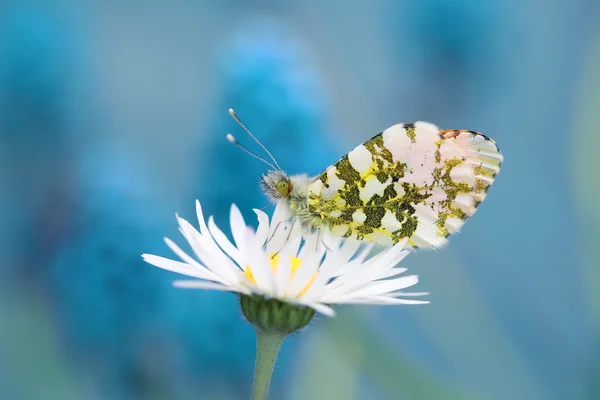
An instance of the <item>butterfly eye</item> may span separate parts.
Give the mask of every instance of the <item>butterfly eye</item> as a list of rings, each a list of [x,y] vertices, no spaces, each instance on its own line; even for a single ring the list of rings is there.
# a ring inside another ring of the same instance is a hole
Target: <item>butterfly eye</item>
[[[288,181],[284,180],[281,180],[277,182],[276,186],[277,192],[281,194],[282,196],[287,197],[289,194],[291,190],[291,185]]]

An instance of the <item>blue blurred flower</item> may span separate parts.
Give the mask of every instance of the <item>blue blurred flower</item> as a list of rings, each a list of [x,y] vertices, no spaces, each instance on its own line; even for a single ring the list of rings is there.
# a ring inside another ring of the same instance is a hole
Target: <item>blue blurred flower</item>
[[[168,390],[170,374],[175,374],[176,354],[169,314],[167,294],[172,289],[165,277],[146,267],[139,256],[140,249],[159,249],[161,237],[167,225],[162,221],[160,191],[132,152],[121,146],[112,148],[94,146],[79,155],[74,185],[76,204],[72,212],[73,223],[67,239],[62,245],[55,261],[51,266],[50,292],[67,348],[73,356],[79,372],[90,377],[104,395],[145,398],[149,392]]]
[[[11,7],[6,7],[0,17],[0,167],[3,173],[0,177],[0,228],[1,257],[0,269],[20,277],[26,275],[33,268],[38,268],[42,253],[46,254],[52,246],[52,238],[59,236],[63,227],[61,218],[53,218],[62,214],[61,203],[67,179],[68,150],[66,146],[68,111],[73,92],[73,58],[77,53],[74,48],[72,27],[56,12],[47,8],[15,4]],[[2,229],[11,226],[10,232]]]
[[[72,80],[70,76],[75,51],[72,32],[69,32],[69,25],[64,23],[59,16],[47,9],[28,6],[12,7],[0,19],[0,54],[2,61],[0,65],[0,101],[3,111],[0,115],[0,122],[2,135],[23,144],[29,145],[38,150],[48,150],[43,146],[57,142],[62,126],[67,105],[64,95]]]
[[[388,21],[396,50],[397,77],[392,84],[398,87],[397,96],[392,103],[392,110],[397,111],[399,102],[404,112],[428,119],[435,115],[439,123],[452,123],[460,107],[474,107],[488,102],[494,90],[503,89],[496,84],[507,71],[500,68],[503,53],[502,40],[515,34],[503,28],[507,15],[505,4],[494,0],[485,2],[474,0],[448,1],[444,0],[422,0],[413,2],[390,2]]]

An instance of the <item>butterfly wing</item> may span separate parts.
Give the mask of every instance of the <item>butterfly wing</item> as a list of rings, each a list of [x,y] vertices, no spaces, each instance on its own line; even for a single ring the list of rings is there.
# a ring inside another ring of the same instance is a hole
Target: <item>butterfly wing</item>
[[[357,147],[313,179],[308,188],[308,210],[336,235],[390,245],[408,237],[414,247],[438,247],[444,245],[448,236],[458,231],[468,217],[472,216],[482,201],[500,168],[502,156],[494,141],[479,133],[468,131],[440,131],[435,125],[424,122],[412,124],[396,124]]]

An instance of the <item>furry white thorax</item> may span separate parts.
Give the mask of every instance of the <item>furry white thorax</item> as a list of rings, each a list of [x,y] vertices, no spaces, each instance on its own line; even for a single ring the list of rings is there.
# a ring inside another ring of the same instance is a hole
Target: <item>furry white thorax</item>
[[[261,176],[261,186],[263,191],[273,203],[281,202],[288,206],[290,213],[297,218],[303,228],[310,230],[316,229],[321,227],[321,219],[309,211],[308,202],[308,187],[311,181],[314,179],[305,174],[289,176],[282,171],[278,170],[272,170]],[[282,181],[287,183],[289,188],[287,195],[282,194],[277,188],[277,184]]]

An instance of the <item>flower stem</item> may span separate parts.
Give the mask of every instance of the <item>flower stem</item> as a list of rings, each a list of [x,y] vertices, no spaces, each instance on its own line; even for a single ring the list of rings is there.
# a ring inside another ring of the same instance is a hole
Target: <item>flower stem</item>
[[[254,385],[253,389],[252,400],[266,400],[268,393],[271,379],[276,359],[282,343],[286,335],[285,333],[275,332],[267,332],[257,329],[257,348],[255,369],[254,376]]]

